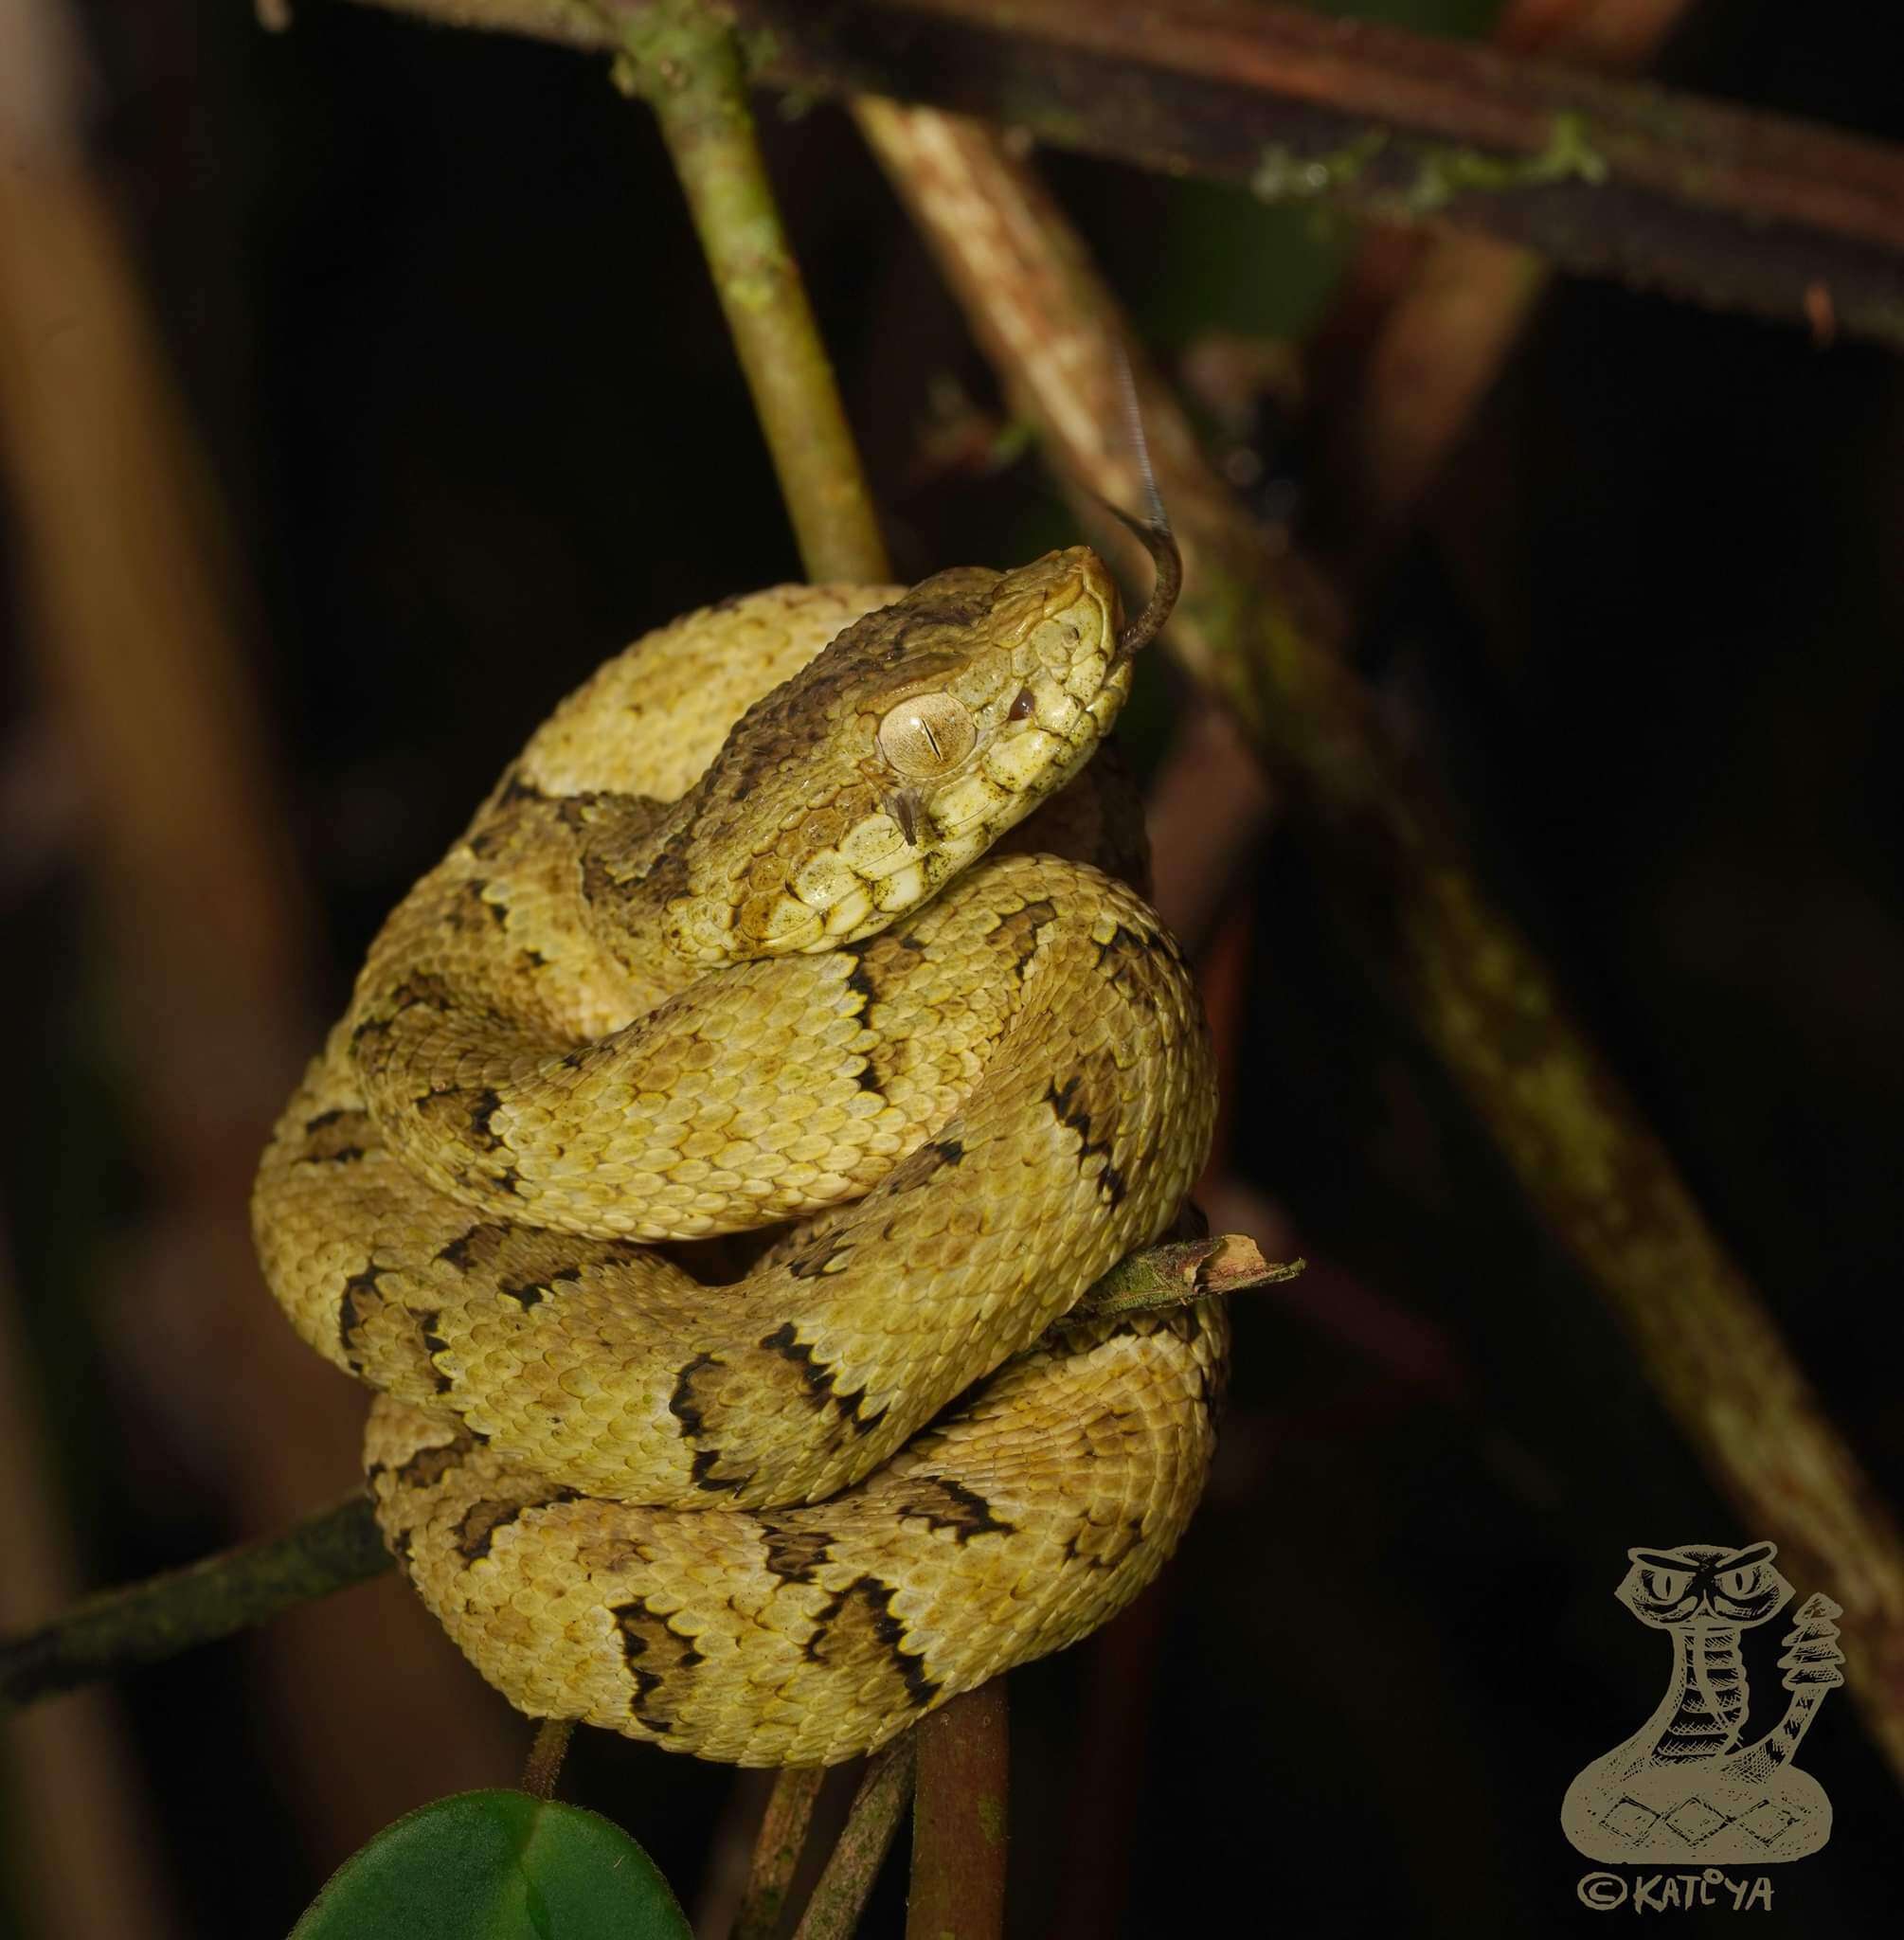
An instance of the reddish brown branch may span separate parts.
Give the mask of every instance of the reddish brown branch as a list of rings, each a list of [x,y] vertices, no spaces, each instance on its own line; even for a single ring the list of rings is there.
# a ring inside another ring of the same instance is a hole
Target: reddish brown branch
[[[907,1940],[997,1940],[1004,1929],[1009,1787],[1009,1742],[1006,1680],[1002,1676],[952,1700],[918,1727],[913,1837]]]
[[[819,96],[882,95],[1025,128],[1041,139],[1176,174],[1194,173],[1402,222],[1447,224],[1524,243],[1564,269],[1661,289],[1686,300],[1799,321],[1823,289],[1843,332],[1904,346],[1904,155],[1895,147],[1522,56],[1266,3],[1244,9],[1207,0],[723,0],[743,29],[757,79]],[[604,40],[601,23],[571,0],[368,0],[421,15],[592,46]],[[653,0],[601,0],[605,11],[638,16]]]
[[[1893,1768],[1904,1773],[1904,1539],[1743,1275],[1706,1222],[1665,1149],[1569,1010],[1550,971],[1478,880],[1432,786],[1382,729],[1369,696],[1339,653],[1340,620],[1292,555],[1275,556],[1208,467],[1178,404],[1140,363],[1138,379],[1160,491],[1173,511],[1186,560],[1185,594],[1168,638],[1179,659],[1222,696],[1287,789],[1302,832],[1320,843],[1352,921],[1381,911],[1381,930],[1356,934],[1361,953],[1383,968],[1543,1218],[1625,1326],[1663,1406],[1736,1506],[1746,1529],[1776,1538],[1799,1576],[1825,1584],[1846,1606],[1852,1689]],[[1134,503],[1130,460],[1115,434],[1123,326],[1074,232],[1033,176],[986,129],[925,112],[863,102],[859,119],[927,236],[1019,412],[1039,423],[1060,466],[1104,497]]]

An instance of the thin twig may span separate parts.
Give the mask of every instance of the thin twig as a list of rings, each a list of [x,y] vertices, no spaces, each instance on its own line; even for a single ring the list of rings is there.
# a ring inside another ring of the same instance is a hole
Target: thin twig
[[[375,1576],[390,1565],[366,1498],[354,1496],[277,1537],[215,1554],[187,1567],[89,1598],[41,1628],[0,1644],[0,1707],[13,1707],[95,1680],[132,1664],[155,1662],[271,1618],[288,1608]]]
[[[908,1732],[871,1760],[845,1824],[795,1931],[794,1940],[850,1940],[870,1896],[912,1791],[915,1764],[915,1733]]]
[[[10,1708],[104,1677],[131,1664],[159,1661],[381,1573],[389,1564],[366,1498],[352,1497],[277,1537],[214,1554],[185,1568],[92,1596],[33,1632],[0,1641],[0,1708]],[[1266,1266],[1249,1241],[1237,1234],[1204,1241],[1166,1243],[1133,1256],[1103,1277],[1079,1302],[1100,1312],[1182,1302],[1292,1277],[1295,1266]],[[1186,1278],[1199,1264],[1206,1269],[1199,1280]]]
[[[765,173],[734,34],[698,0],[668,0],[620,18],[617,82],[653,107],[683,189],[771,456],[808,575],[813,580],[879,581],[890,572],[867,485],[833,373]]]
[[[521,1788],[531,1796],[544,1800],[552,1799],[574,1730],[574,1719],[546,1718],[539,1722],[525,1766]]]
[[[907,1929],[907,1940],[997,1940],[1004,1929],[1009,1809],[1009,1739],[1006,1680],[1001,1676],[955,1698],[918,1725],[912,1850]]]
[[[1277,1264],[1266,1262],[1256,1242],[1245,1234],[1228,1233],[1198,1239],[1169,1241],[1130,1257],[1097,1282],[1055,1325],[1061,1329],[1114,1315],[1175,1306],[1296,1279],[1307,1266],[1304,1260]]]
[[[873,95],[932,105],[1023,128],[1049,144],[1107,155],[1173,175],[1193,174],[1247,185],[1269,199],[1303,198],[1391,221],[1470,228],[1534,248],[1562,269],[1662,290],[1687,301],[1802,322],[1809,291],[1825,290],[1844,332],[1904,345],[1904,154],[1896,147],[1503,52],[1261,1],[1246,9],[1212,0],[726,0],[760,80],[809,98]],[[599,21],[572,0],[366,0],[423,17],[592,46],[606,39]],[[650,11],[655,0],[600,0],[627,20]]]
[[[1388,928],[1363,941],[1489,1131],[1540,1214],[1626,1326],[1664,1406],[1753,1533],[1775,1538],[1801,1573],[1844,1603],[1853,1688],[1884,1755],[1904,1774],[1904,1540],[1747,1281],[1713,1233],[1662,1143],[1568,1010],[1545,963],[1480,884],[1429,785],[1384,733],[1344,655],[1332,602],[1269,548],[1207,465],[1175,399],[1140,368],[1152,458],[1186,554],[1186,594],[1167,638],[1193,673],[1223,695],[1289,793],[1302,830],[1321,842],[1349,910],[1387,912]],[[860,121],[920,222],[1020,412],[1044,427],[1055,460],[1092,492],[1120,502],[1131,489],[1126,459],[1106,432],[1125,343],[1117,309],[1055,204],[987,130],[932,113],[862,102]]]
[[[774,1940],[805,1844],[816,1802],[826,1775],[823,1768],[784,1768],[777,1773],[755,1844],[744,1896],[732,1929],[731,1940]]]

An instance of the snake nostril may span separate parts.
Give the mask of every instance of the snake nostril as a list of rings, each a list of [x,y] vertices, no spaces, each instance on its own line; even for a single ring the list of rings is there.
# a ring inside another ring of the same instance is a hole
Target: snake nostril
[[[1015,722],[1022,721],[1030,717],[1033,711],[1035,704],[1034,695],[1029,687],[1021,688],[1008,710],[1008,720]]]

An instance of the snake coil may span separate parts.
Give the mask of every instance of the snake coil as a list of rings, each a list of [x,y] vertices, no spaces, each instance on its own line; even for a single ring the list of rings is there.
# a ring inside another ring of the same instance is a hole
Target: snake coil
[[[1123,1607],[1163,1564],[1201,1492],[1228,1332],[1214,1303],[1098,1320],[1065,1317],[1099,1275],[1169,1227],[1205,1159],[1215,1096],[1204,1027],[1182,956],[1141,899],[1141,824],[1122,772],[1099,749],[1157,615],[1128,628],[1097,555],[1077,548],[1008,573],[961,568],[904,588],[784,585],[685,617],[611,659],[537,731],[453,849],[387,919],[340,1021],[282,1117],[259,1173],[253,1220],[266,1279],[306,1341],[374,1390],[365,1459],[381,1530],[417,1590],[485,1677],[530,1715],[583,1719],[696,1755],[752,1765],[831,1763],[868,1751],[962,1688],[1076,1640]]]

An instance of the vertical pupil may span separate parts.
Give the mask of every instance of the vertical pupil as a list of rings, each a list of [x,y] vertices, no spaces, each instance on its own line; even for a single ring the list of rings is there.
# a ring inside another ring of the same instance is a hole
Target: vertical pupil
[[[930,724],[923,714],[915,715],[915,725],[928,745],[935,759],[943,759],[939,741],[933,732]]]

